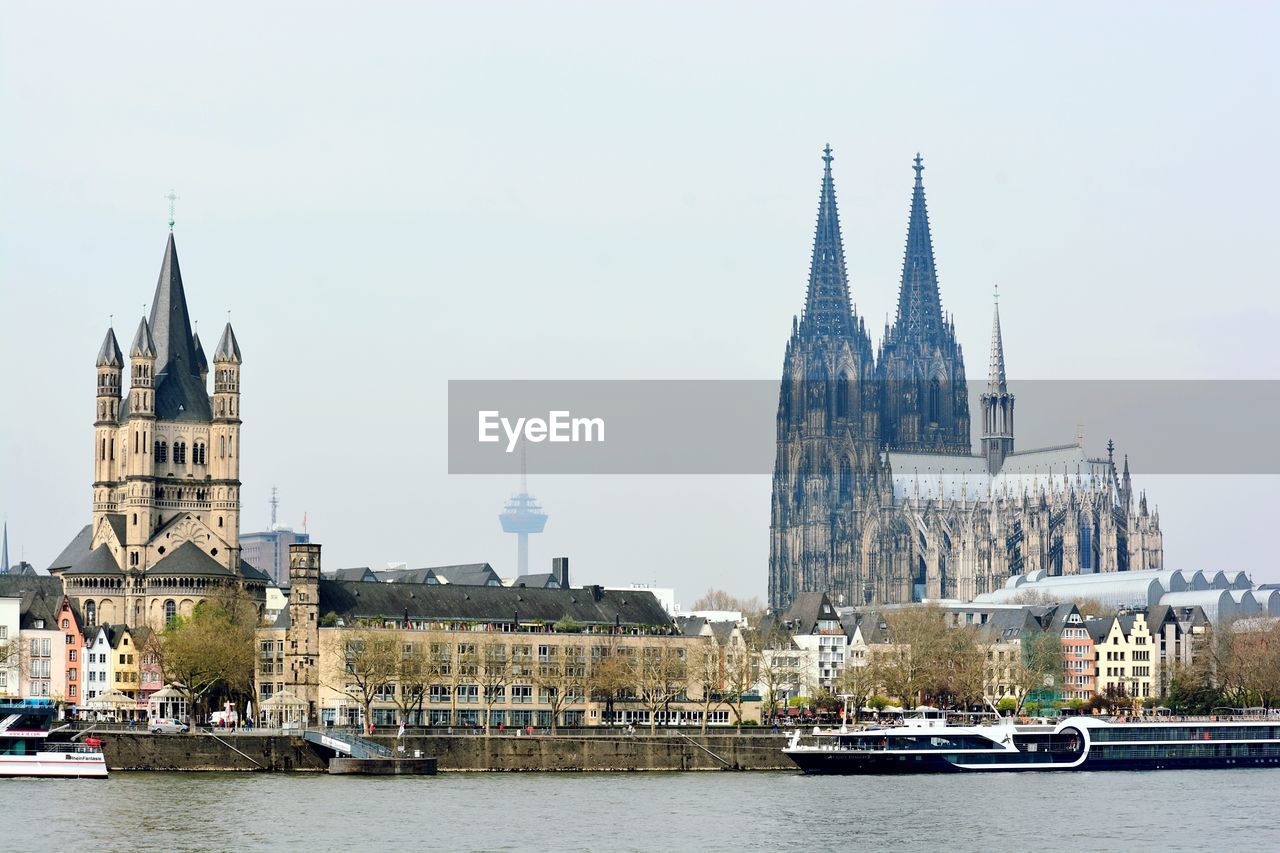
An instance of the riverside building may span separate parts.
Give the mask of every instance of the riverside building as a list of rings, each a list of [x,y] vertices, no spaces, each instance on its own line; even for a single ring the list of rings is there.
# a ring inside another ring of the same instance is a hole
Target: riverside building
[[[729,724],[741,712],[745,719],[759,721],[759,699],[744,695],[739,703],[718,670],[709,675],[703,656],[713,646],[706,637],[684,635],[652,594],[643,590],[606,590],[602,587],[546,588],[329,579],[320,570],[320,544],[290,546],[290,602],[275,624],[257,633],[256,690],[259,705],[285,690],[304,704],[308,724],[395,726],[402,720],[408,725],[507,728],[618,725],[701,725],[704,714],[709,724]]]

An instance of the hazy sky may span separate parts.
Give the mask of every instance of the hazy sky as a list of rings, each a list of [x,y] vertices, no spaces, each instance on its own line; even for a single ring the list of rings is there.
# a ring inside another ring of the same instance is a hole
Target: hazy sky
[[[160,269],[170,186],[179,194],[176,232],[189,303],[210,352],[229,308],[244,355],[243,530],[265,527],[271,485],[281,488],[282,520],[298,526],[305,511],[329,567],[486,561],[513,573],[515,545],[495,519],[516,481],[446,474],[446,380],[457,378],[777,378],[792,317],[803,305],[824,143],[831,142],[853,295],[876,340],[896,299],[915,152],[921,150],[945,309],[954,313],[971,376],[985,374],[992,285],[999,282],[1008,370],[1016,378],[1280,378],[1280,304],[1272,255],[1278,217],[1277,3],[953,3],[928,4],[216,4],[4,4],[0,40],[0,378],[0,512],[9,520],[11,553],[43,568],[90,517],[94,359],[110,315],[126,348]],[[569,554],[576,581],[673,585],[686,604],[709,585],[763,596],[768,565],[769,477],[542,477],[530,483],[551,519],[530,550],[536,567]],[[1140,477],[1161,512],[1169,568],[1241,568],[1278,581],[1273,543],[1276,477]],[[1106,426],[1085,425],[1089,450],[1101,453]]]

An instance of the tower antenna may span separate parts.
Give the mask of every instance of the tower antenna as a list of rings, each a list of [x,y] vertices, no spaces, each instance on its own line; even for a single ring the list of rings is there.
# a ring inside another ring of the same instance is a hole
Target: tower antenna
[[[269,502],[271,507],[271,529],[274,530],[277,524],[277,512],[279,503],[278,494],[278,488],[273,486],[271,490],[271,497]]]

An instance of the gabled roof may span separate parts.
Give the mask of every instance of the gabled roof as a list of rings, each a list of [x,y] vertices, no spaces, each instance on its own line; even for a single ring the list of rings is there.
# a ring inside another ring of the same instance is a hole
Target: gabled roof
[[[188,576],[233,576],[232,572],[192,542],[188,541],[163,557],[147,570],[147,574],[157,574]]]
[[[46,576],[16,575],[0,575],[0,596],[20,598],[20,629],[34,629],[36,620],[43,620],[45,630],[54,630],[57,624],[57,615],[60,609],[63,597],[63,586],[60,579]]]
[[[96,366],[104,367],[122,368],[125,363],[113,329],[109,328],[97,357]]]
[[[87,559],[91,551],[91,545],[93,538],[92,524],[86,524],[73,538],[70,542],[48,567],[51,571],[68,568]]]
[[[243,577],[250,580],[271,581],[270,576],[258,569],[246,560],[242,558],[240,564],[240,572]]]
[[[367,567],[358,567],[356,568],[345,568],[336,570],[329,575],[332,580],[355,582],[377,582],[379,578]]]
[[[1106,617],[1104,618],[1088,619],[1084,620],[1085,626],[1089,632],[1091,637],[1096,645],[1103,643],[1110,634],[1115,617]]]
[[[319,582],[319,611],[323,614],[333,612],[349,624],[358,619],[384,619],[426,621],[514,622],[517,618],[523,624],[538,622],[554,623],[567,618],[587,626],[624,626],[669,627],[673,633],[677,630],[671,619],[653,594],[643,590],[610,591],[597,587],[577,589],[529,589],[448,584],[376,583],[335,581],[323,577]],[[287,627],[289,610],[285,608],[275,627]]]
[[[702,617],[688,616],[678,616],[675,620],[683,635],[689,637],[695,637],[702,636],[702,631],[708,625],[708,620]]]
[[[828,596],[821,592],[804,592],[797,595],[794,601],[781,618],[786,622],[791,623],[793,634],[813,634],[817,629],[817,622],[825,620],[839,621],[839,617]]]
[[[122,570],[109,546],[104,543],[96,548],[83,559],[78,561],[70,568],[63,573],[68,576],[114,574],[123,574]]]
[[[523,586],[527,588],[559,588],[559,582],[558,577],[553,573],[548,572],[544,573],[535,573],[519,576],[515,579],[514,586],[518,587]]]
[[[420,568],[379,571],[374,573],[379,580],[392,583],[453,584],[473,586],[486,586],[501,585],[502,579],[489,563],[474,563]]]

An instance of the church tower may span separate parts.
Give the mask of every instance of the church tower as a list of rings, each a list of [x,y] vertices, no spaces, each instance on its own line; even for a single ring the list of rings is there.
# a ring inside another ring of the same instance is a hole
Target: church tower
[[[321,564],[321,545],[313,543],[297,543],[289,545],[289,570],[290,592],[288,605],[289,623],[286,632],[286,688],[299,699],[307,703],[307,721],[318,720],[319,656],[319,587]]]
[[[802,317],[794,321],[785,354],[777,420],[777,445],[773,489],[770,556],[770,604],[783,608],[801,591],[845,591],[861,585],[852,566],[853,534],[867,505],[877,506],[876,473],[878,469],[876,400],[869,393],[874,368],[872,348],[863,322],[852,309],[831,166],[833,158],[829,145],[823,152],[824,170],[806,301]]]
[[[971,452],[968,395],[961,347],[956,341],[954,325],[943,316],[922,178],[922,158],[917,154],[914,163],[915,178],[896,320],[892,328],[886,328],[878,360],[876,377],[881,399],[880,440],[890,448],[901,451],[967,454]]]
[[[988,472],[993,475],[999,472],[1005,460],[1014,451],[1014,395],[1008,393],[999,313],[997,300],[994,310],[988,385],[981,399],[983,421],[982,444],[982,454],[986,461]]]
[[[173,616],[190,614],[198,603],[222,588],[238,585],[261,602],[268,577],[241,561],[239,543],[239,412],[241,352],[229,323],[213,357],[217,373],[212,397],[207,388],[208,362],[191,324],[174,238],[170,231],[149,315],[141,318],[129,352],[130,387],[122,399],[124,360],[113,331],[109,331],[98,352],[92,520],[50,566],[50,572],[63,578],[65,592],[78,599],[89,624],[119,623],[160,628]]]

